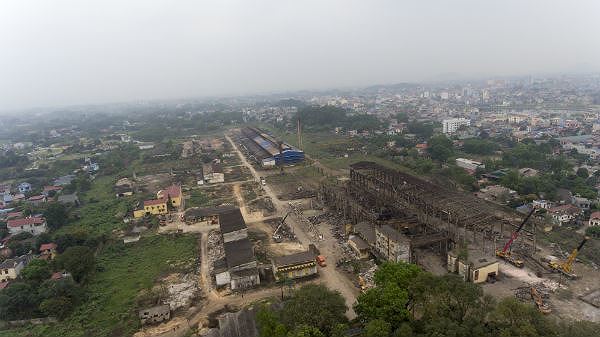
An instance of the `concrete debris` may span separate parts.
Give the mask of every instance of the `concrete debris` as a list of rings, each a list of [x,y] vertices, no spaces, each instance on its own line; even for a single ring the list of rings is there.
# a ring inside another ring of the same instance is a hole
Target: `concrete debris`
[[[173,311],[179,308],[185,308],[191,305],[193,299],[197,296],[199,292],[198,281],[198,276],[191,274],[181,275],[178,279],[181,282],[172,283],[167,286],[168,298],[164,302],[169,305],[171,310]]]
[[[209,274],[213,275],[214,266],[214,262],[224,259],[225,255],[223,243],[222,238],[221,232],[217,230],[213,230],[208,233],[207,244],[207,248],[208,264]]]

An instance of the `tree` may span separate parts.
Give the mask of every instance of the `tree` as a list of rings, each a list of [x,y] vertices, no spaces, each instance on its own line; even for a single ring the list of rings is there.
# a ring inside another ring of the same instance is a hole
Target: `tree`
[[[65,206],[60,203],[50,203],[44,212],[44,216],[47,222],[48,227],[55,230],[63,226],[66,222],[68,218],[68,213]]]
[[[325,333],[324,335],[320,330],[315,327],[308,325],[303,324],[296,327],[293,331],[289,332],[287,336],[290,337],[325,337]]]
[[[63,268],[70,272],[76,282],[85,282],[90,273],[95,269],[95,259],[93,251],[89,247],[81,246],[74,246],[66,249],[65,252],[58,256],[56,260],[57,265],[61,268]]]
[[[302,287],[295,291],[290,299],[284,302],[284,306],[281,312],[281,322],[291,329],[304,324],[316,327],[327,334],[335,324],[346,322],[345,313],[347,309],[344,298],[336,291],[332,291],[321,285],[309,284]]]
[[[600,226],[591,226],[586,229],[586,235],[597,238],[600,238]]]
[[[73,304],[70,298],[62,296],[58,296],[60,297],[49,298],[42,301],[39,306],[40,310],[47,315],[61,319],[65,318],[72,310]]]
[[[34,259],[21,271],[21,275],[24,280],[39,283],[49,278],[51,274],[51,270],[49,265],[46,260],[38,259]]]
[[[359,295],[354,308],[359,320],[364,323],[377,319],[382,319],[391,324],[393,328],[399,327],[401,323],[407,321],[409,317],[409,312],[407,308],[408,302],[408,294],[406,290],[400,288],[395,282],[389,282],[371,289]]]
[[[430,138],[428,144],[428,151],[432,159],[437,160],[441,162],[446,162],[450,157],[454,155],[453,145],[451,141],[446,136],[442,135],[438,135]]]
[[[396,263],[389,262],[382,263],[375,273],[374,278],[375,282],[379,287],[390,283],[395,284],[402,289],[407,289],[414,279],[421,273],[421,269],[415,265],[402,262]]]
[[[0,319],[9,320],[28,318],[32,316],[38,306],[38,299],[35,290],[31,285],[22,282],[13,284],[0,292]]]
[[[41,284],[38,290],[39,298],[42,299],[40,306],[40,310],[47,315],[56,317],[61,319],[67,316],[78,303],[80,303],[84,294],[80,286],[75,283],[72,278],[67,277],[59,280],[48,280]]]
[[[376,319],[371,321],[366,325],[364,337],[388,337],[391,332],[391,325],[387,322],[381,319]]]
[[[579,178],[580,177],[584,179],[587,179],[589,177],[589,173],[587,169],[583,167],[579,167],[576,173],[576,174]]]
[[[259,308],[256,318],[260,337],[285,337],[287,334],[287,327],[280,322],[280,318],[277,312],[270,309],[267,305],[264,305]]]
[[[498,336],[550,336],[554,334],[555,326],[542,316],[540,312],[532,305],[525,305],[521,303],[516,299],[512,298],[506,298],[501,301],[490,315],[491,320],[490,324]]]

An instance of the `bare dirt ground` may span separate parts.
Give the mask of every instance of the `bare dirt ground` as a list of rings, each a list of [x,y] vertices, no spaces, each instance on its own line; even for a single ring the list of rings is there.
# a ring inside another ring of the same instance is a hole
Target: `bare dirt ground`
[[[320,281],[331,289],[338,290],[346,300],[348,308],[346,315],[351,319],[357,317],[352,308],[355,302],[359,292],[353,283],[338,270],[334,266],[330,265],[324,268],[319,268]],[[307,233],[306,225],[299,220],[294,214],[290,214],[286,221],[293,227],[298,239],[305,251],[310,243],[314,243],[324,256],[335,256],[335,246],[337,242],[331,235],[327,236],[321,242],[313,242]],[[271,198],[276,209],[275,215],[284,216],[289,210],[288,202],[279,199],[276,194],[271,188],[270,184],[263,186],[265,194]],[[260,180],[260,175],[242,154],[229,136],[225,136],[227,140],[238,154],[243,164],[249,169],[256,180]],[[325,232],[329,233],[329,229]]]

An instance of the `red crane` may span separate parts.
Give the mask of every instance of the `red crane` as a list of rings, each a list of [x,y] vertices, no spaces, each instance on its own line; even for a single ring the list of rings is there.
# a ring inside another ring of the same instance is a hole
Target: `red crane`
[[[516,230],[511,234],[511,238],[507,241],[502,250],[497,250],[496,253],[497,256],[518,267],[521,268],[524,266],[524,262],[522,260],[513,258],[511,255],[510,248],[515,239],[518,237],[519,233],[530,218],[536,210],[534,207],[528,214]]]

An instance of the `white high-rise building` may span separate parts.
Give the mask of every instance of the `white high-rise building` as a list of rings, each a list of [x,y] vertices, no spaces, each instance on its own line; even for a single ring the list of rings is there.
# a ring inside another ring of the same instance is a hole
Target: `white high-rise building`
[[[443,127],[443,133],[446,134],[452,134],[456,132],[462,125],[470,126],[470,120],[465,118],[454,118],[450,119],[446,119],[442,121]]]

